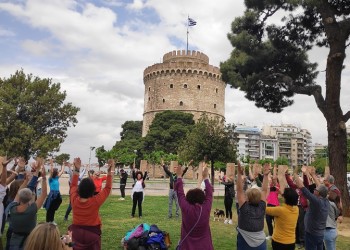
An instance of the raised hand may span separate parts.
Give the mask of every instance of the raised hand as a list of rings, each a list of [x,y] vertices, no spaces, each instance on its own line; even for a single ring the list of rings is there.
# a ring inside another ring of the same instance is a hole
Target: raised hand
[[[81,160],[78,156],[77,158],[74,158],[73,163],[73,164],[75,168],[75,169],[80,170],[81,166]]]
[[[271,165],[269,163],[265,163],[264,165],[263,172],[264,175],[268,175],[269,174],[271,169]]]
[[[244,169],[241,165],[241,164],[238,160],[237,169],[238,173],[241,175],[243,175]]]
[[[207,167],[204,167],[202,174],[202,176],[203,180],[208,178],[209,176],[209,171]]]
[[[5,169],[7,167],[8,163],[12,161],[14,159],[12,158],[6,159],[6,158],[5,156],[2,160],[2,165]]]
[[[109,159],[107,163],[108,165],[108,172],[114,171],[115,167],[115,163],[114,159]]]

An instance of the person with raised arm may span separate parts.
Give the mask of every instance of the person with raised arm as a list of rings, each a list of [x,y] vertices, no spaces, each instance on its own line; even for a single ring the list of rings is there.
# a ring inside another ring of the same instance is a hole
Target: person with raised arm
[[[270,164],[264,164],[263,175],[263,180],[261,190],[257,188],[251,188],[244,192],[243,189],[242,177],[244,169],[241,166],[239,161],[237,171],[238,171],[237,184],[237,197],[239,208],[237,234],[237,249],[243,249],[248,250],[252,249],[259,250],[267,250],[266,241],[266,236],[263,230],[264,228],[264,223],[266,204],[266,200],[268,189],[268,176],[270,172]]]
[[[113,178],[115,171],[115,163],[113,159],[109,159],[108,162],[107,179],[105,187],[96,195],[94,195],[95,191],[95,186],[93,180],[90,178],[83,178],[78,186],[79,173],[82,165],[80,158],[75,158],[73,162],[74,168],[74,172],[70,188],[70,200],[73,211],[73,224],[69,226],[69,230],[72,231],[73,242],[75,243],[74,248],[76,250],[81,250],[85,249],[94,250],[101,250],[101,232],[102,223],[99,210],[108,197],[111,191]]]
[[[49,183],[50,191],[48,196],[44,204],[44,208],[47,210],[46,217],[46,222],[54,222],[54,218],[56,210],[59,208],[62,202],[62,198],[60,192],[60,186],[59,179],[63,173],[64,171],[64,165],[62,164],[60,172],[59,172],[57,168],[54,168],[54,163],[53,159],[50,159],[50,164]]]
[[[168,166],[166,166],[163,159],[161,159],[161,164],[165,172],[169,177],[169,190],[168,209],[168,217],[169,219],[172,218],[172,211],[173,201],[175,201],[176,212],[175,213],[176,217],[179,217],[179,208],[177,195],[175,191],[174,190],[174,183],[175,183],[177,179],[177,175],[176,174],[177,168],[181,168],[182,167],[181,163],[180,165],[176,165],[175,164],[173,173],[169,170]],[[185,175],[188,169],[187,165],[185,169],[183,172],[182,177]],[[193,160],[192,159],[189,163],[189,165],[191,164]]]
[[[208,168],[206,167],[206,163],[203,163],[203,170],[202,175],[205,185],[205,191],[199,188],[189,190],[185,196],[183,185],[183,178],[182,180],[183,171],[181,167],[178,167],[176,171],[177,177],[174,188],[177,194],[179,204],[182,214],[181,233],[181,237],[178,245],[179,249],[194,250],[200,249],[203,250],[214,250],[213,246],[209,221],[212,206],[213,196],[213,188],[209,181],[209,177]]]
[[[135,216],[136,206],[137,204],[138,208],[138,212],[139,218],[142,218],[142,204],[144,197],[145,179],[146,181],[147,176],[147,172],[146,170],[144,176],[142,172],[143,171],[135,171],[135,166],[134,166],[132,171],[132,175],[134,182],[131,196],[133,201],[131,216],[132,218]]]
[[[283,194],[284,202],[283,206],[268,206],[266,209],[266,215],[273,216],[275,221],[275,227],[272,234],[272,248],[275,250],[283,249],[286,250],[294,250],[295,248],[296,235],[295,233],[298,217],[299,210],[297,206],[299,197],[297,193],[294,189],[290,188],[284,188]]]
[[[313,194],[304,185],[302,181],[298,175],[294,172],[294,178],[297,186],[302,192],[309,202],[309,207],[305,214],[304,222],[305,226],[305,249],[323,250],[323,242],[328,214],[329,210],[329,202],[327,198],[328,190],[325,185],[320,185],[318,180],[316,176],[311,173],[311,177],[312,176],[316,184],[316,188]]]
[[[26,239],[30,233],[35,227],[37,222],[37,213],[38,209],[42,206],[47,196],[47,188],[45,168],[44,168],[42,159],[37,159],[36,164],[39,166],[35,169],[41,169],[42,173],[42,192],[35,202],[34,201],[35,195],[31,189],[26,188],[28,184],[30,176],[28,174],[20,187],[16,196],[13,202],[8,207],[10,215],[9,219],[9,223],[12,229],[12,233],[9,246],[9,249],[23,249]]]
[[[69,163],[70,162],[65,162],[64,165],[68,167],[68,171],[69,179],[68,183],[70,187],[70,185],[73,177],[74,171],[73,167],[74,168],[73,164]],[[64,218],[65,221],[69,220],[68,219],[68,217],[72,209],[72,208],[70,201],[66,211]],[[78,184],[79,186],[79,183],[84,176],[87,168],[83,168],[79,175]]]
[[[270,191],[267,197],[267,207],[275,207],[280,205],[278,197],[280,193],[280,187],[277,176],[277,165],[275,164],[273,169],[273,173],[272,177],[270,181],[269,190]],[[268,231],[269,235],[265,238],[268,240],[272,239],[274,224],[274,217],[266,213],[266,223],[268,227]]]

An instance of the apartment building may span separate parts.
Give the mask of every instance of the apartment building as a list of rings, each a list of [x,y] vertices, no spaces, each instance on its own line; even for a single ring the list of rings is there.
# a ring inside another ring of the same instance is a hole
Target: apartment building
[[[276,138],[278,143],[277,148],[277,153],[278,157],[284,157],[288,159],[290,165],[294,166],[311,163],[312,153],[312,137],[310,132],[306,129],[302,129],[294,125],[288,124],[282,124],[280,125],[267,125],[263,126],[262,131],[262,136],[268,136]]]
[[[237,155],[239,159],[244,159],[259,160],[260,158],[260,137],[261,131],[259,128],[240,124],[236,126],[235,131],[237,134],[238,143],[237,144]]]

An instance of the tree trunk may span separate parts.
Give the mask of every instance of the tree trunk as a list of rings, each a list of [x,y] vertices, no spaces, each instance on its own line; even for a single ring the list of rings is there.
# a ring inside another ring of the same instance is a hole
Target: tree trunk
[[[342,197],[343,211],[344,216],[350,217],[350,202],[346,179],[347,165],[347,144],[346,123],[340,103],[341,77],[345,55],[345,40],[339,40],[338,33],[332,30],[329,34],[331,34],[332,39],[330,39],[330,51],[327,58],[326,81],[326,90],[325,107],[323,113],[327,121],[329,160],[330,173],[335,177],[335,185],[340,189]]]
[[[340,190],[342,195],[343,213],[344,216],[349,217],[350,215],[350,201],[347,186],[346,174],[347,170],[347,137],[345,125],[343,127],[342,123],[338,123],[328,122],[328,149],[330,172],[335,178],[335,184]]]

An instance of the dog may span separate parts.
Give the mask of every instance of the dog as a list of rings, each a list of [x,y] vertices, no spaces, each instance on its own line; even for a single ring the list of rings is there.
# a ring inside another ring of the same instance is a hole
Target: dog
[[[225,216],[225,212],[223,210],[215,209],[214,212],[214,221],[218,220],[219,222],[222,217],[223,220]]]

